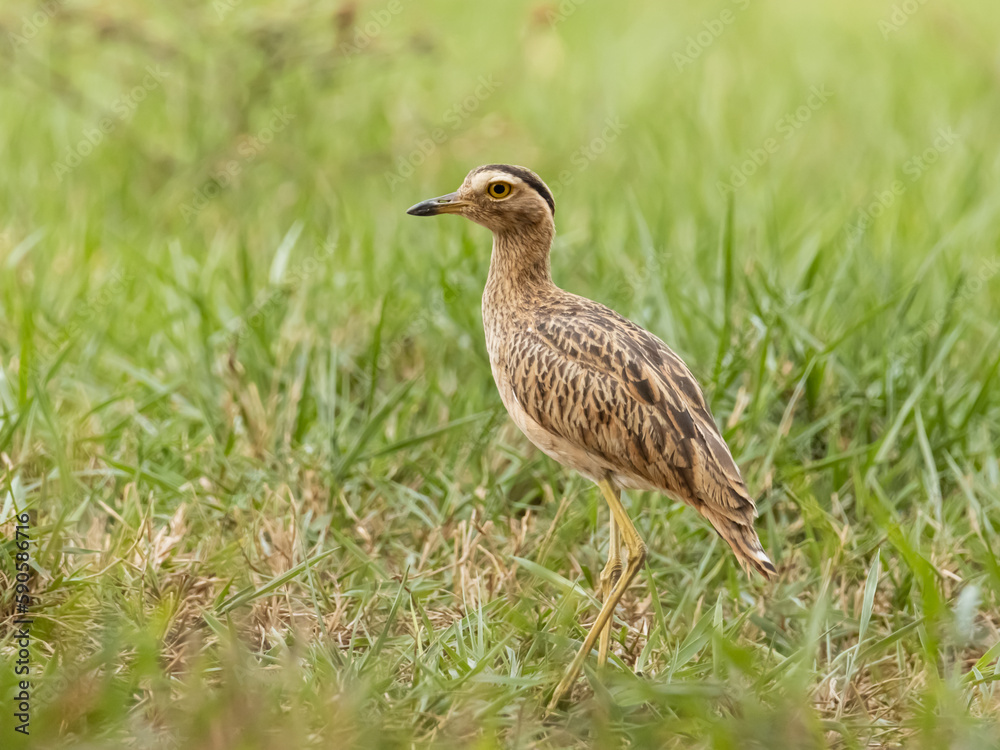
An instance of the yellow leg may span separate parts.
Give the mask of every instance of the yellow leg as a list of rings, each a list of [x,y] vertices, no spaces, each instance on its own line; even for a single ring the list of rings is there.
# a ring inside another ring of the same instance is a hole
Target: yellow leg
[[[622,574],[621,539],[615,517],[611,513],[610,525],[608,561],[601,574],[600,579],[602,590],[602,601],[607,601],[610,597],[613,588]],[[598,667],[602,668],[606,665],[614,619],[612,615],[601,632],[599,644]]]
[[[591,651],[597,639],[610,620],[616,606],[627,588],[645,562],[646,554],[646,547],[628,516],[614,487],[605,479],[598,483],[610,508],[612,516],[620,530],[622,541],[628,553],[627,563],[624,572],[613,586],[583,644],[553,694],[547,710],[551,712],[557,707],[562,697],[571,687],[578,675],[587,656]]]

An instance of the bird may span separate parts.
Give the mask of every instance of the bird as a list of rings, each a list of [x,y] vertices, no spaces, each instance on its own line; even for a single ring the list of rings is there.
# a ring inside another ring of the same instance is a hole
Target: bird
[[[600,576],[602,604],[599,614],[551,697],[546,711],[555,711],[572,686],[598,638],[598,668],[606,667],[614,609],[646,560],[647,549],[621,501],[622,490],[658,491],[695,508],[730,546],[741,566],[770,580],[777,574],[753,526],[757,508],[696,380],[681,358],[656,336],[606,306],[557,287],[551,276],[550,252],[555,233],[555,202],[551,191],[536,173],[522,166],[491,164],[471,169],[456,192],[414,204],[406,213],[416,216],[461,215],[493,232],[492,254],[482,300],[482,317],[491,370],[502,401],[513,422],[538,449],[559,463],[584,475],[598,486],[610,510],[608,560]]]

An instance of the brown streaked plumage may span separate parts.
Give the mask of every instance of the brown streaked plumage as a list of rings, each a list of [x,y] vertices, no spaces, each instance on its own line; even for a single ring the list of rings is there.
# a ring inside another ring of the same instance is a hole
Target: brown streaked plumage
[[[514,422],[537,447],[560,463],[582,473],[599,485],[611,509],[610,557],[601,577],[605,605],[551,700],[550,709],[570,687],[599,636],[599,666],[606,662],[614,607],[645,560],[645,548],[619,500],[620,489],[663,491],[697,509],[731,547],[742,565],[768,578],[776,573],[753,528],[756,507],[693,375],[680,358],[655,336],[605,306],[557,288],[550,277],[549,252],[555,231],[553,195],[531,170],[509,165],[486,165],[470,172],[457,192],[415,205],[407,212],[417,216],[458,213],[492,230],[494,238],[489,274],[483,297],[483,320],[492,371],[503,402]],[[623,571],[621,543],[629,554]]]

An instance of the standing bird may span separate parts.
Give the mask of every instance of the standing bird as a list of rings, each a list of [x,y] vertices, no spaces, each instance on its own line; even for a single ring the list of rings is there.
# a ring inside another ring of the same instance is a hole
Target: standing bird
[[[513,420],[534,445],[555,460],[595,481],[611,509],[609,556],[600,578],[604,602],[595,622],[552,697],[550,711],[569,689],[599,637],[598,666],[606,664],[614,609],[646,559],[646,548],[620,500],[621,489],[654,490],[669,494],[697,509],[731,547],[740,563],[770,579],[776,572],[752,526],[757,510],[696,380],[681,359],[655,336],[604,305],[562,290],[551,281],[549,252],[555,233],[555,204],[550,190],[534,172],[519,166],[492,164],[473,169],[456,192],[419,203],[406,212],[417,217],[457,213],[491,230],[494,238],[489,273],[482,301],[483,323],[492,372],[503,403]],[[622,544],[627,552],[623,570]]]

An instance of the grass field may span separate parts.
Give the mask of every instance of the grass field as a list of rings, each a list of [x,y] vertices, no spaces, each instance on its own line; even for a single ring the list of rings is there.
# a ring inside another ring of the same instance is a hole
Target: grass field
[[[987,0],[815,3],[786,0],[610,5],[580,0],[486,4],[379,0],[352,2],[13,0],[0,9],[0,403],[0,746],[50,748],[409,748],[413,747],[1000,748],[1000,457],[1000,18]],[[483,342],[480,299],[489,261],[489,232],[459,218],[412,219],[405,208],[455,188],[470,168],[495,161],[534,168],[556,192],[555,282],[617,308],[667,341],[696,372],[759,506],[758,532],[781,574],[774,584],[748,578],[701,517],[661,495],[632,493],[627,501],[651,557],[619,612],[612,669],[580,680],[568,711],[543,719],[541,707],[597,611],[593,591],[607,548],[607,511],[597,490],[537,452],[507,419],[494,388]],[[18,733],[17,516],[30,553],[30,737]]]

